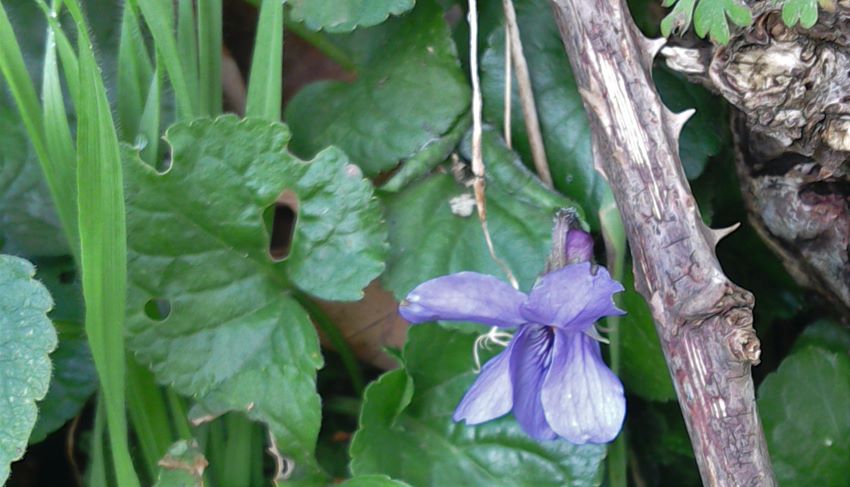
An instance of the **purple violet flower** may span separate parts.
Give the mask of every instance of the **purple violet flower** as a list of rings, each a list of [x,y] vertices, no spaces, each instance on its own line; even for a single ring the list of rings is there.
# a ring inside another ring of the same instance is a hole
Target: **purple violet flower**
[[[589,335],[596,321],[603,317],[625,314],[613,304],[612,296],[624,288],[612,278],[604,267],[593,268],[589,261],[570,265],[542,276],[528,295],[491,276],[470,272],[461,272],[427,281],[411,291],[400,307],[401,316],[412,323],[440,320],[472,321],[502,328],[518,328],[507,347],[487,363],[456,409],[453,420],[475,425],[500,417],[512,411],[524,431],[537,440],[548,440],[562,437],[574,444],[603,443],[613,440],[621,429],[625,413],[625,401],[622,384],[602,360],[599,342]],[[587,242],[577,240],[585,254]]]

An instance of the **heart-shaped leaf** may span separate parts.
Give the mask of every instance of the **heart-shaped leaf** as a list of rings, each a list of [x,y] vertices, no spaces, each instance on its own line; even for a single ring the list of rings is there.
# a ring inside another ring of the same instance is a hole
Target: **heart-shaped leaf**
[[[781,485],[815,485],[827,487],[846,486],[846,475],[850,468],[850,357],[815,347],[807,347],[787,357],[776,372],[768,376],[759,388],[758,406],[777,479]]]
[[[293,151],[302,156],[308,156],[329,145],[340,146],[369,176],[391,168],[401,160],[412,156],[431,142],[449,131],[469,105],[469,89],[457,59],[456,50],[441,10],[432,0],[420,0],[412,12],[373,28],[357,32],[354,43],[364,50],[357,57],[357,79],[352,83],[324,81],[305,86],[291,101],[286,111],[286,118],[293,131]]]
[[[134,155],[126,157],[128,254],[129,277],[128,324],[131,347],[162,383],[172,384],[179,392],[201,397],[201,408],[211,415],[237,409],[268,424],[282,453],[295,461],[296,476],[318,471],[312,455],[320,422],[319,398],[315,390],[315,371],[322,363],[317,337],[307,315],[291,295],[292,285],[327,299],[357,299],[366,285],[382,271],[386,232],[370,185],[338,149],[328,149],[306,164],[286,152],[289,133],[285,125],[252,119],[240,121],[230,115],[215,120],[202,119],[173,126],[165,135],[173,150],[172,166],[161,174]],[[269,254],[269,234],[262,214],[286,191],[295,196],[298,208],[291,253],[284,262],[275,262]]]
[[[366,27],[378,24],[384,21],[391,15],[399,15],[414,7],[415,0],[289,0],[292,19],[303,23],[312,30],[323,30],[327,32],[348,32],[360,26]]]
[[[381,473],[417,485],[568,485],[576,487],[598,485],[605,452],[604,445],[575,446],[563,440],[538,442],[526,436],[511,415],[473,427],[453,422],[452,415],[457,404],[475,377],[472,351],[477,335],[448,330],[432,325],[418,325],[410,330],[409,341],[403,353],[404,368],[387,373],[367,388],[359,428],[351,444],[352,472],[358,475]]]

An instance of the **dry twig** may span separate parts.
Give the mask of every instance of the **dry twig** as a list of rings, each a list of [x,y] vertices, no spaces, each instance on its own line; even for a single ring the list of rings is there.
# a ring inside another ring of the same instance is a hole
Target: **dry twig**
[[[527,62],[524,54],[514,7],[512,0],[503,0],[506,29],[506,53],[510,51],[517,80],[517,85],[527,134],[535,167],[539,177],[548,187],[552,188],[553,184],[541,131]],[[506,90],[510,89],[510,74],[506,67]],[[510,107],[506,102],[506,112]],[[510,65],[506,58],[506,66]]]

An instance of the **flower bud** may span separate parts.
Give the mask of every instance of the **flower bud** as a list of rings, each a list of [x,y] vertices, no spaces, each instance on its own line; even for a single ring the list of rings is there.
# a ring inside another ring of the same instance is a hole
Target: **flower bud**
[[[571,264],[583,262],[591,260],[593,255],[593,239],[589,234],[579,229],[570,229],[567,233],[565,241],[565,252],[567,263]]]

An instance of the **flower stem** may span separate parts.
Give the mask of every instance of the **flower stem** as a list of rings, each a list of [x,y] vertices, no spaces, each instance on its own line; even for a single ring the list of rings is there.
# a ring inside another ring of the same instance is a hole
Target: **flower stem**
[[[618,210],[610,192],[603,202],[599,214],[606,254],[606,264],[614,280],[622,283],[624,273],[626,250],[626,241],[625,230]],[[609,447],[608,470],[608,485],[612,487],[627,487],[627,444],[625,427],[616,439]],[[611,368],[614,373],[619,376],[621,368],[621,341],[618,316],[611,316],[606,319],[606,326],[609,330],[608,334]]]

